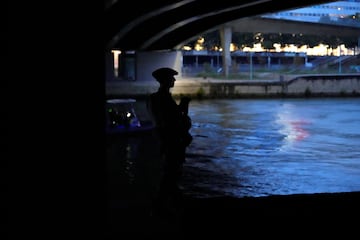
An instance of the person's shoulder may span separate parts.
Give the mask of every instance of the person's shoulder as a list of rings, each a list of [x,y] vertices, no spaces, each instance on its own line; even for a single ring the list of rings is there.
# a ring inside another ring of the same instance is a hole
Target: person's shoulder
[[[161,99],[159,92],[153,92],[155,93],[151,93],[148,97],[148,101],[151,102],[156,102],[160,101],[160,97]]]

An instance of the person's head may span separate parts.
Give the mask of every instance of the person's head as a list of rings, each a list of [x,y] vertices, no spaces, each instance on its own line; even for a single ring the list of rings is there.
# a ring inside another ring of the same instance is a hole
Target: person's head
[[[159,82],[161,86],[165,86],[173,87],[176,80],[174,76],[178,74],[179,73],[175,70],[167,67],[163,67],[163,68],[156,69],[156,70],[152,72],[152,76]]]

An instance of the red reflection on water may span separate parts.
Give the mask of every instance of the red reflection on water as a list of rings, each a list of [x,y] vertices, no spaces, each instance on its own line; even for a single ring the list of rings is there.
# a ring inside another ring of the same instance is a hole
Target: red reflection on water
[[[292,133],[294,137],[293,139],[296,141],[300,141],[306,138],[310,135],[308,131],[303,128],[303,126],[308,124],[311,122],[304,120],[300,120],[296,121],[290,121],[289,123],[291,127],[292,131]]]

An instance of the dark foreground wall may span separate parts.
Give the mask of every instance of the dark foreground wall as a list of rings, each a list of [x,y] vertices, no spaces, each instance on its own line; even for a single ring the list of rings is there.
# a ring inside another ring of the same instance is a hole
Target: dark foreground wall
[[[109,222],[107,236],[111,239],[119,239],[126,234],[134,236],[159,236],[186,237],[193,236],[212,237],[220,234],[224,237],[232,235],[238,239],[256,239],[260,236],[275,237],[289,237],[286,239],[293,239],[302,236],[311,239],[319,234],[323,237],[342,236],[336,239],[348,239],[359,231],[360,203],[360,192],[351,192],[353,193],[305,194],[265,197],[233,198],[226,197],[198,199],[184,197],[182,201],[178,203],[178,211],[172,214],[156,215],[147,207],[143,207],[120,209],[109,209]]]
[[[207,228],[216,230],[227,230],[232,231],[237,228],[240,223],[244,226],[257,226],[262,227],[269,226],[273,226],[277,224],[283,224],[287,225],[292,222],[289,227],[292,229],[319,227],[324,224],[338,225],[338,227],[346,223],[350,226],[355,224],[354,219],[358,218],[360,213],[359,209],[360,197],[359,193],[335,193],[331,194],[302,194],[282,196],[277,196],[254,198],[243,198],[239,199],[233,198],[193,199],[186,200],[185,217],[184,225],[189,229],[197,230],[196,226],[196,222],[200,223],[200,228]],[[281,227],[279,226],[273,230],[280,232]],[[326,229],[331,226],[327,225]]]

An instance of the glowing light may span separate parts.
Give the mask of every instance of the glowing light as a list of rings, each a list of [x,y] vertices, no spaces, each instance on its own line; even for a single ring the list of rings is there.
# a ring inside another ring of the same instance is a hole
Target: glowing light
[[[120,56],[121,52],[120,50],[112,50],[111,52],[113,53],[114,61],[114,73],[117,78],[118,74],[119,62],[118,58],[119,60],[119,54]]]
[[[349,49],[343,44],[340,45],[333,49],[328,45],[322,44],[312,47],[310,47],[307,45],[296,46],[295,44],[286,44],[283,48],[281,43],[274,43],[273,45],[274,49],[265,49],[260,42],[252,45],[254,46],[252,47],[245,46],[239,47],[235,43],[230,43],[230,51],[234,51],[253,52],[287,52],[300,53],[304,53],[309,56],[332,56],[351,55],[355,55],[359,54],[359,48],[352,49],[354,48]],[[202,37],[194,47],[194,50],[201,51],[205,49],[203,46],[203,39]],[[222,51],[222,49],[217,46],[213,46],[213,50],[218,51]],[[182,48],[185,50],[191,50],[191,47],[185,46]]]
[[[273,45],[274,49],[265,49],[261,46],[261,42],[253,45],[253,48],[249,47],[243,47],[241,50],[245,52],[261,52],[265,51],[274,52],[288,52],[301,53],[305,53],[310,56],[328,56],[333,55],[331,56],[350,55],[356,55],[356,52],[360,51],[359,50],[349,49],[343,44],[334,49],[329,47],[329,45],[321,44],[317,45],[312,48],[307,45],[297,46],[293,44],[287,44],[283,47],[282,48],[280,43],[274,43]]]
[[[284,140],[283,145],[281,149],[285,148],[290,147],[297,142],[299,142],[309,137],[310,133],[306,130],[305,126],[312,123],[309,120],[299,116],[298,117],[296,113],[296,109],[293,105],[289,104],[285,104],[279,109],[276,121],[281,127],[279,130],[280,134],[284,135]]]
[[[203,37],[201,37],[196,41],[200,44],[203,44],[205,40]]]
[[[279,43],[274,43],[273,46],[274,47],[276,52],[281,52],[281,44]]]
[[[200,51],[203,50],[203,46],[199,45],[201,44],[196,44],[194,48],[196,51]]]

